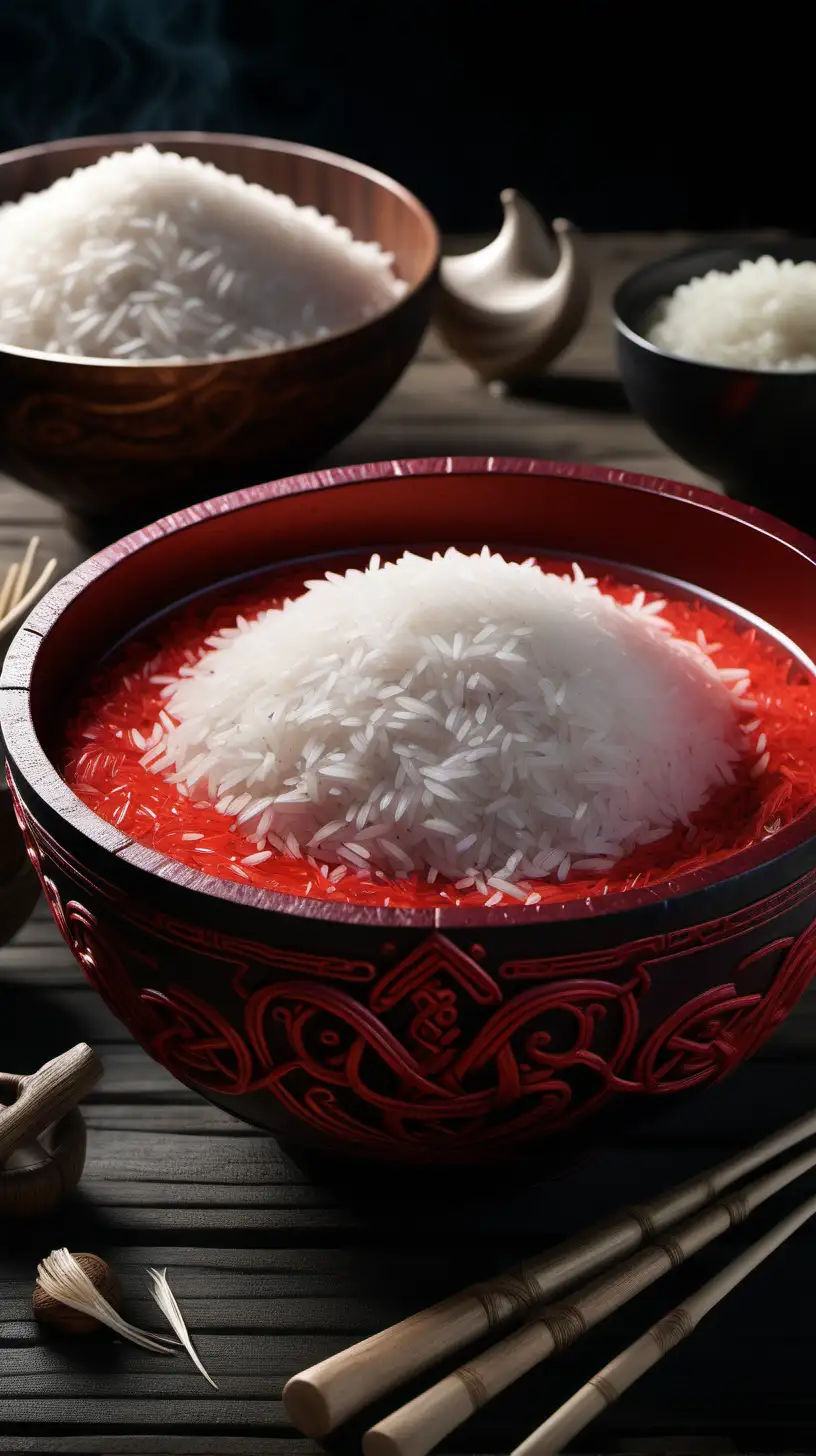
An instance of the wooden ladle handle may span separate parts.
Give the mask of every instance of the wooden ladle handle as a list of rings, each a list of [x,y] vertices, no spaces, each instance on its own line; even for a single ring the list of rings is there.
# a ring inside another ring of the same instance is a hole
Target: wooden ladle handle
[[[100,1059],[89,1045],[81,1043],[46,1064],[33,1074],[17,1079],[20,1089],[16,1099],[11,1105],[0,1110],[0,1166],[21,1142],[34,1140],[49,1126],[58,1121],[81,1101],[101,1077],[103,1069]]]

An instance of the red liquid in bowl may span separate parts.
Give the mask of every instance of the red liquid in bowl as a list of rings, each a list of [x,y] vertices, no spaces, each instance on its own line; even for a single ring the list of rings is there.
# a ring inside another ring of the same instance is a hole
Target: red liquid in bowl
[[[479,907],[488,899],[476,890],[459,891],[439,880],[432,886],[416,877],[401,880],[348,873],[335,885],[312,863],[277,853],[255,867],[241,862],[259,848],[211,806],[195,803],[139,762],[163,702],[161,685],[150,678],[175,676],[180,666],[198,656],[214,630],[233,625],[239,612],[248,619],[298,593],[321,569],[311,563],[201,595],[146,628],[105,661],[85,687],[67,728],[63,774],[70,787],[93,811],[139,842],[201,872],[270,891],[342,903],[421,909],[450,906]],[[564,884],[549,880],[534,883],[543,903],[563,902],[655,884],[724,859],[777,831],[816,805],[816,683],[775,639],[714,603],[691,599],[662,587],[646,592],[647,600],[666,599],[662,614],[682,637],[694,640],[701,631],[708,644],[720,643],[715,659],[719,668],[745,668],[750,672],[757,724],[753,741],[764,733],[769,760],[765,771],[754,777],[758,754],[752,752],[737,766],[736,783],[719,789],[693,819],[693,831],[681,826],[658,843],[641,847],[605,872],[572,871]],[[608,575],[600,580],[602,591],[623,602],[631,601],[637,586]],[[540,558],[543,567],[563,571],[566,563]],[[333,569],[360,564],[358,560],[330,563]],[[504,895],[499,903],[519,907],[519,901]]]

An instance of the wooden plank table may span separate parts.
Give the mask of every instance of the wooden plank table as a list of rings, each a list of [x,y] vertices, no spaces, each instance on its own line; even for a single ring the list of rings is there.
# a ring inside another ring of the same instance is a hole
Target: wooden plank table
[[[57,1216],[0,1235],[0,1452],[176,1453],[233,1456],[300,1456],[320,1448],[292,1433],[283,1413],[280,1390],[290,1373],[637,1197],[684,1177],[805,1111],[813,1104],[816,1067],[816,993],[811,993],[750,1066],[691,1106],[668,1106],[650,1128],[555,1182],[519,1192],[492,1178],[484,1198],[454,1206],[421,1193],[407,1202],[340,1197],[290,1164],[271,1139],[234,1121],[176,1083],[138,1048],[85,983],[41,903],[15,942],[0,953],[0,1067],[24,1073],[80,1038],[95,1044],[105,1060],[106,1077],[86,1105],[90,1152],[80,1192]],[[801,1234],[731,1298],[702,1329],[587,1432],[579,1450],[598,1452],[787,1452],[816,1450],[815,1339],[807,1313],[816,1292],[816,1229]],[[607,304],[613,283],[628,270],[689,240],[667,235],[593,239],[591,246],[599,285],[589,325],[535,402],[501,398],[480,389],[432,336],[390,399],[331,457],[332,463],[445,453],[529,455],[599,462],[691,480],[698,478],[622,408],[616,391]],[[108,1256],[123,1279],[132,1319],[154,1324],[144,1266],[164,1264],[219,1391],[213,1393],[184,1359],[169,1361],[105,1340],[45,1341],[30,1316],[30,1297],[37,1258],[62,1243]],[[666,1308],[725,1262],[716,1245],[560,1360],[532,1374],[454,1436],[445,1449],[467,1453],[504,1453],[566,1395]],[[5,479],[0,482],[0,567],[15,557],[34,528],[67,570],[78,557],[53,506]],[[793,1190],[752,1222],[750,1237],[782,1215],[802,1194]],[[359,1422],[331,1444],[339,1453],[359,1451]],[[750,1236],[738,1231],[728,1243],[731,1253]]]

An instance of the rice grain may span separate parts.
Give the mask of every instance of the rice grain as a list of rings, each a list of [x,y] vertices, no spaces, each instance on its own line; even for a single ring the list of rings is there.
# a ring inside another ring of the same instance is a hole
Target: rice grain
[[[436,876],[528,902],[531,879],[567,879],[572,867],[605,871],[635,846],[658,840],[698,809],[716,784],[733,781],[734,765],[744,751],[760,776],[768,763],[765,743],[746,742],[740,726],[748,677],[743,670],[719,671],[698,643],[680,640],[640,594],[623,607],[578,571],[566,578],[489,553],[467,555],[452,549],[427,559],[407,552],[400,560],[311,581],[302,597],[214,635],[199,660],[163,687],[157,742],[141,760],[214,803],[265,851],[267,838],[294,858],[319,849],[320,860],[353,873]],[[484,648],[492,655],[489,684],[470,667]],[[375,732],[361,731],[376,714]]]

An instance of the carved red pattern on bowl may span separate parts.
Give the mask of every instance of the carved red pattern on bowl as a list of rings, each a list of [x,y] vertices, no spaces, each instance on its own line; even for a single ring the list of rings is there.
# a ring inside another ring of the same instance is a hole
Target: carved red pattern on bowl
[[[742,958],[732,980],[690,998],[648,1033],[641,1031],[641,1006],[656,974],[681,973],[687,955],[772,922],[816,893],[816,869],[768,898],[722,919],[594,952],[551,958],[505,960],[493,973],[459,946],[434,932],[386,971],[369,961],[283,950],[118,903],[116,915],[156,939],[222,964],[233,1001],[231,1019],[203,997],[180,985],[151,989],[158,961],[140,951],[137,971],[148,983],[138,988],[116,945],[91,911],[75,898],[64,901],[43,865],[50,860],[74,882],[102,892],[24,809],[9,780],[29,854],[57,923],[91,984],[143,1045],[179,1079],[223,1099],[267,1092],[293,1116],[325,1137],[374,1153],[409,1158],[510,1146],[566,1127],[597,1109],[616,1093],[671,1094],[718,1080],[755,1051],[786,1017],[816,969],[816,921],[797,937],[780,936]],[[764,961],[779,967],[766,993],[740,991],[740,983]],[[253,987],[253,968],[274,970],[275,979]]]

